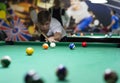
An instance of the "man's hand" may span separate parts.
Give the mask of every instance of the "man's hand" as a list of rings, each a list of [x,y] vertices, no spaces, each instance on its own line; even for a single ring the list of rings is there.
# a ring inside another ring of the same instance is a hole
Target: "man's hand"
[[[55,37],[48,37],[48,39],[46,39],[46,42],[59,42],[53,38]]]

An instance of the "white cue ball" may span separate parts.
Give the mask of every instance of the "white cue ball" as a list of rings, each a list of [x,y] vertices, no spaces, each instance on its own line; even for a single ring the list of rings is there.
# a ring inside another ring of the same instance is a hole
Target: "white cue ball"
[[[56,45],[54,42],[51,42],[50,45],[50,47],[54,48]]]

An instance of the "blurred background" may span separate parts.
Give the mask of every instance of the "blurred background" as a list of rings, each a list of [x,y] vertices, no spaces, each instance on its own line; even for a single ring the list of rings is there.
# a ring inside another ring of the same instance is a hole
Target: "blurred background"
[[[89,15],[89,10],[93,12],[94,13],[94,17],[93,21],[92,21],[84,32],[85,33],[97,33],[106,34],[107,32],[107,27],[111,22],[111,17],[110,12],[111,10],[115,10],[116,12],[116,14],[119,18],[120,20],[120,0],[102,0],[98,2],[97,1],[99,0],[60,0],[62,7],[63,8],[64,8],[68,15],[69,20],[70,19],[68,23],[65,27],[66,31],[68,35],[68,36],[72,36],[72,34],[77,24],[82,20]],[[0,30],[5,30],[5,32],[7,32],[12,29],[8,28],[11,27],[17,26],[22,27],[28,30],[28,32],[23,30],[21,30],[24,34],[28,34],[26,35],[21,35],[29,39],[34,32],[35,27],[31,21],[29,9],[32,5],[33,6],[35,7],[37,12],[38,12],[44,9],[48,9],[52,7],[53,5],[54,0],[0,0]],[[77,5],[74,7],[74,11],[70,9],[72,5]],[[16,33],[17,29],[16,29],[12,31],[12,32]],[[12,20],[9,18],[12,16],[13,16],[12,19],[14,19],[12,23]],[[18,37],[17,39],[13,38],[15,39],[13,40],[18,40]],[[25,40],[23,37],[22,40]],[[79,2],[79,4],[77,3],[75,2]],[[71,16],[73,17],[71,20]],[[120,25],[120,21],[119,19],[119,23]],[[13,25],[10,24],[13,23]],[[73,2],[72,4],[70,3]],[[17,22],[18,24],[15,23]],[[17,20],[16,18],[17,16]]]

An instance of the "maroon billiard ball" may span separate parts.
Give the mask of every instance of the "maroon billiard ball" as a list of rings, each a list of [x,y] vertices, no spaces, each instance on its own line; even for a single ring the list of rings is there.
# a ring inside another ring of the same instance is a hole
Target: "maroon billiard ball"
[[[86,47],[87,46],[87,42],[82,42],[82,47]]]
[[[65,66],[61,65],[60,64],[56,71],[56,76],[57,76],[59,80],[65,80],[67,75],[67,68]]]
[[[118,76],[116,72],[111,70],[112,69],[106,69],[105,73],[104,74],[104,79],[106,82],[107,83],[116,83],[118,79]]]

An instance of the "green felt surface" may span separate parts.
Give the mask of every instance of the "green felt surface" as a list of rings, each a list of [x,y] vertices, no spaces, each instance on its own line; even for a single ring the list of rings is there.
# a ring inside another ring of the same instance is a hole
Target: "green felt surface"
[[[81,43],[75,43],[76,46],[74,50],[69,49],[69,42],[65,43],[56,43],[56,47],[54,48],[50,48],[50,47],[46,50],[43,49],[42,46],[43,43],[35,42],[17,42],[13,44],[15,45],[5,45],[4,42],[0,42],[3,44],[0,44],[0,58],[5,55],[9,55],[11,57],[12,61],[11,65],[7,68],[4,68],[0,67],[0,83],[24,83],[24,77],[27,71],[32,69],[34,70],[44,79],[45,83],[105,83],[103,77],[105,69],[110,68],[118,73],[119,76],[120,74],[120,48],[115,47],[117,46],[116,44],[106,43],[107,44],[99,43],[88,43],[88,46],[84,48],[84,47],[81,46]],[[57,78],[55,74],[56,69],[60,63],[66,66],[68,70],[68,72],[67,81],[65,81],[61,82],[57,80]],[[34,52],[32,56],[27,56],[25,51],[27,47],[32,47],[34,48]],[[118,83],[120,83],[120,80],[118,80]]]

